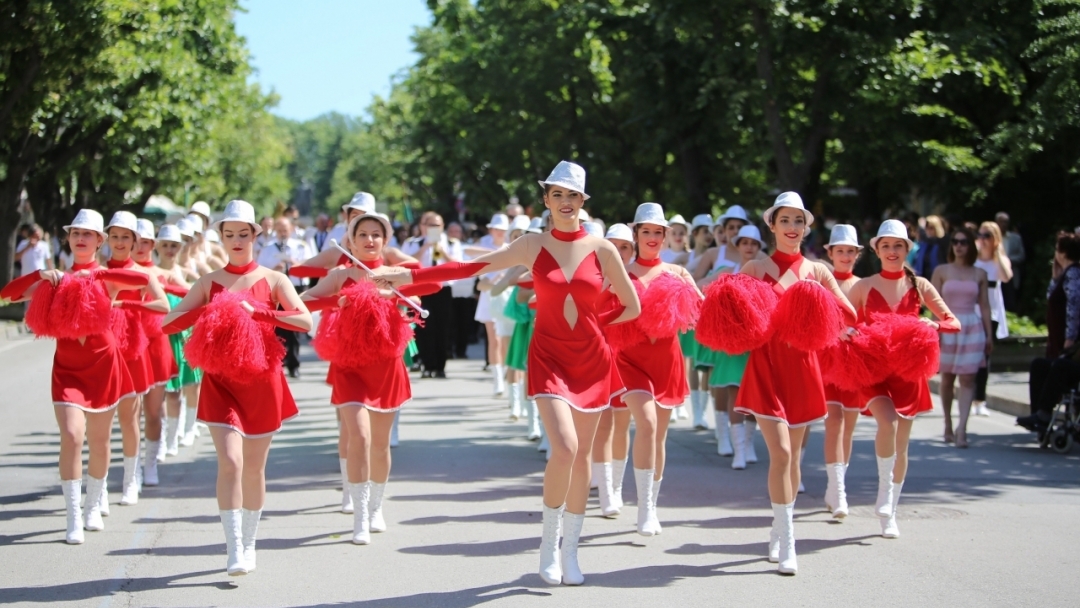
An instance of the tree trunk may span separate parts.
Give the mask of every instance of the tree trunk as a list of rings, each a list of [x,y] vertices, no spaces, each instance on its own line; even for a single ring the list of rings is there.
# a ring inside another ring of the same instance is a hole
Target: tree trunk
[[[14,253],[18,228],[22,217],[21,204],[22,194],[25,178],[32,164],[21,160],[17,159],[8,164],[8,172],[4,180],[0,181],[0,285],[6,285],[13,277]]]

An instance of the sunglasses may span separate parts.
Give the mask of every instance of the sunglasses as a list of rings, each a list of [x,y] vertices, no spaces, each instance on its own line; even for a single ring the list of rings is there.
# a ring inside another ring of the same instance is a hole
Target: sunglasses
[[[954,246],[960,245],[963,246],[968,246],[970,242],[966,239],[957,239],[955,238],[951,241]]]
[[[993,238],[993,234],[986,232],[982,232],[978,233],[977,238],[985,240],[988,240]]]

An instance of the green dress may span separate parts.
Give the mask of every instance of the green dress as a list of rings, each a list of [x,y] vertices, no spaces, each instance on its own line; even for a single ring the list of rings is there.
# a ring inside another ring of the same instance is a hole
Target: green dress
[[[529,346],[531,342],[535,313],[529,306],[527,302],[518,302],[517,296],[519,288],[515,286],[504,309],[505,316],[516,321],[514,330],[509,345],[505,362],[508,368],[525,371],[527,362]]]
[[[740,386],[750,352],[734,355],[730,355],[720,352],[715,352],[714,363],[709,379],[710,388]]]
[[[696,357],[698,346],[695,336],[695,330],[691,329],[686,332],[679,334],[679,340],[682,352],[684,357],[694,360]]]
[[[184,347],[193,330],[189,328],[181,332],[169,335],[169,339],[177,366],[179,371],[178,375],[169,380],[166,386],[167,392],[178,392],[184,387],[200,383],[202,379],[202,371],[192,367],[188,364],[184,355]],[[174,307],[183,299],[176,295],[167,293],[170,309]]]

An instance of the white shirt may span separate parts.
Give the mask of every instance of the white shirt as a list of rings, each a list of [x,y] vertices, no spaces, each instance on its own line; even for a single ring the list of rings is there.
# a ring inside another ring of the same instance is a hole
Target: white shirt
[[[275,237],[263,246],[257,258],[258,264],[274,270],[283,260],[285,264],[285,274],[294,265],[302,262],[310,257],[306,242],[291,237],[282,243]],[[294,286],[302,286],[306,280],[290,276],[290,279]]]
[[[330,242],[331,238],[344,246],[347,227],[344,223],[338,223],[331,228],[329,232],[329,236],[324,243],[321,252],[334,247]]]
[[[48,243],[43,240],[39,240],[21,259],[21,271],[23,276],[36,272],[47,269],[47,262],[51,257],[51,252]],[[26,250],[29,245],[29,239],[21,241],[16,250],[16,256]]]
[[[448,254],[442,257],[433,263],[432,254],[435,248],[431,247],[425,249],[421,255],[420,251],[426,240],[422,237],[415,237],[408,240],[402,245],[402,252],[417,258],[422,267],[429,267],[435,265],[439,265],[451,261],[461,261],[463,258],[463,252],[461,242],[456,240],[451,243],[444,232],[440,237],[440,241],[443,250]],[[444,281],[443,285],[448,285]]]

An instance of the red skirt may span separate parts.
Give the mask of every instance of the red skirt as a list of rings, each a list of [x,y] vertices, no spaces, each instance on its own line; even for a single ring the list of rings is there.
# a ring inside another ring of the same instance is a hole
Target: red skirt
[[[627,393],[642,392],[649,394],[658,405],[670,409],[677,407],[683,404],[689,392],[685,363],[680,344],[676,336],[659,339],[654,343],[646,340],[617,353],[616,360],[619,373],[625,385]]]
[[[550,336],[536,331],[529,349],[527,365],[528,399],[553,398],[562,400],[578,411],[600,411],[609,407],[612,398],[625,391],[615,360],[602,335],[598,334],[586,339]]]
[[[360,368],[349,368],[332,366],[333,374],[332,378],[328,375],[328,379],[332,384],[331,404],[336,407],[349,406],[361,406],[371,410],[386,412],[397,411],[404,404],[411,400],[411,388],[410,379],[402,358],[396,357],[374,361]]]
[[[152,386],[157,386],[165,384],[170,380],[178,375],[179,371],[168,336],[163,334],[156,337],[149,337],[149,344],[146,357],[151,369]]]
[[[795,349],[774,338],[762,347],[751,351],[736,402],[735,410],[742,413],[784,422],[790,427],[804,426],[825,418],[827,414],[825,395],[821,373],[816,353],[809,353]]]
[[[274,434],[280,430],[283,422],[298,415],[298,410],[282,370],[278,369],[249,383],[241,384],[210,373],[204,374],[198,403],[197,420],[207,425],[231,428],[247,438],[257,438]]]
[[[931,411],[933,408],[928,383],[924,381],[912,382],[892,376],[882,382],[863,390],[861,394],[862,404],[868,404],[873,398],[888,397],[893,401],[897,414],[906,419],[912,419],[920,414]],[[863,414],[872,415],[868,408],[864,407]]]
[[[153,377],[153,373],[147,351],[129,354],[125,362],[136,394],[141,395],[146,393],[154,384]]]
[[[89,412],[102,412],[117,407],[119,400],[136,395],[130,376],[111,332],[101,334],[86,336],[84,342],[73,339],[57,339],[52,375],[52,398],[54,405],[70,406]]]
[[[841,406],[843,410],[850,411],[864,411],[866,408],[866,402],[863,398],[861,392],[847,391],[843,390],[832,384],[826,383],[824,386],[826,402],[829,404],[837,404]]]

